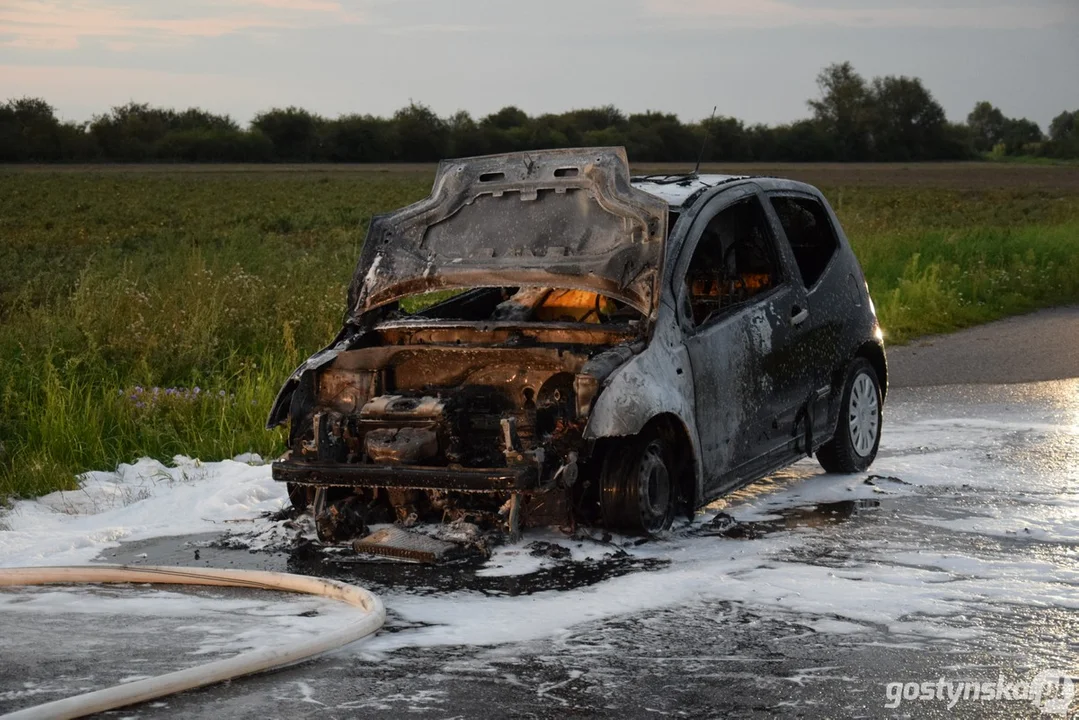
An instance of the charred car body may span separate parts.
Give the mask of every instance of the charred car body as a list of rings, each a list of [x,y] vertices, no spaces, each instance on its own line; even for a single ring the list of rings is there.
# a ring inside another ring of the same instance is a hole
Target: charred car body
[[[869,467],[878,448],[887,371],[883,343],[864,277],[834,214],[818,190],[781,179],[692,174],[631,178],[624,149],[604,148],[490,156],[441,163],[430,198],[373,220],[349,293],[345,326],[331,345],[301,366],[281,389],[268,426],[290,423],[289,452],[272,466],[275,479],[288,483],[294,506],[312,506],[324,540],[359,532],[347,521],[474,518],[505,523],[514,535],[522,526],[581,522],[644,535],[667,529],[675,516],[813,453],[829,471],[853,472]],[[402,308],[430,293],[441,293],[442,301],[410,313]]]

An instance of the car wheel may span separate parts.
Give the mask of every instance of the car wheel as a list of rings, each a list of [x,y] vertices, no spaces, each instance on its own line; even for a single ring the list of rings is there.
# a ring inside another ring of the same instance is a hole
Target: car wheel
[[[879,446],[882,424],[882,395],[877,374],[866,358],[857,358],[849,369],[841,401],[840,415],[834,438],[817,451],[817,459],[827,472],[840,473],[853,473],[865,471],[875,459]]]
[[[652,535],[664,531],[671,526],[677,505],[677,492],[668,443],[655,432],[646,432],[631,441],[617,444],[610,449],[604,461],[600,486],[602,516],[607,529],[633,534]]]

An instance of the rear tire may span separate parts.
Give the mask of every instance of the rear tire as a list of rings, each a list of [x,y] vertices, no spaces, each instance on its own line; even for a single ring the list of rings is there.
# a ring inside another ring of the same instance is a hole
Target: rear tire
[[[833,439],[821,447],[815,455],[826,472],[850,474],[865,471],[875,459],[879,446],[882,424],[882,410],[883,400],[879,380],[875,370],[867,359],[860,357],[854,360],[848,371],[841,400],[839,418]]]
[[[645,430],[641,435],[611,447],[604,459],[600,482],[600,504],[604,524],[608,529],[632,534],[650,536],[665,531],[671,526],[678,504],[678,488],[674,472],[670,446],[658,432]]]

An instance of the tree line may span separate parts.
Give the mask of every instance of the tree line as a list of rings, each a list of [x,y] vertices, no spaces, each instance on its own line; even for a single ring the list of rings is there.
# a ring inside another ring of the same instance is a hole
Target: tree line
[[[628,115],[611,106],[532,116],[511,105],[478,120],[464,110],[444,119],[422,104],[411,103],[388,118],[350,113],[330,120],[298,107],[276,108],[261,112],[244,128],[230,117],[195,108],[180,111],[131,102],[82,123],[58,120],[50,103],[38,98],[11,99],[0,106],[0,162],[342,162],[365,163],[430,162],[445,158],[547,148],[623,145],[634,162],[691,162],[701,154],[705,162],[768,161],[920,161],[969,159],[984,156],[1031,155],[1062,158],[1079,158],[1079,110],[1063,112],[1053,120],[1047,136],[1034,121],[1007,117],[989,102],[979,102],[963,123],[952,123],[919,78],[889,75],[866,80],[847,62],[825,67],[818,76],[819,97],[808,100],[809,118],[782,125],[747,124],[734,117],[722,116],[685,124],[674,114],[653,111]]]

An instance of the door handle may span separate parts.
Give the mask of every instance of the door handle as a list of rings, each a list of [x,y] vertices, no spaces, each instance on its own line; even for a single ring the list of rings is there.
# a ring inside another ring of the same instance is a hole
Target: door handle
[[[790,321],[792,326],[798,326],[804,323],[809,317],[809,309],[799,309],[796,305],[792,310],[792,315]]]

